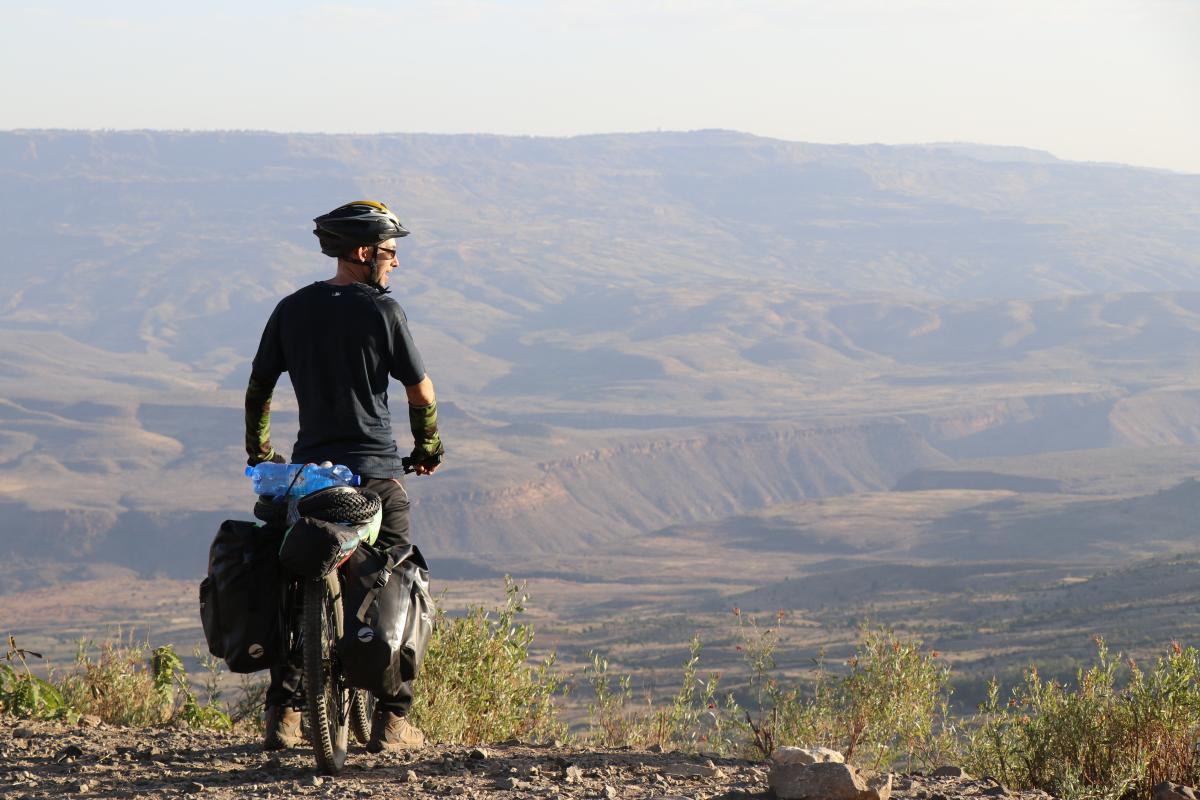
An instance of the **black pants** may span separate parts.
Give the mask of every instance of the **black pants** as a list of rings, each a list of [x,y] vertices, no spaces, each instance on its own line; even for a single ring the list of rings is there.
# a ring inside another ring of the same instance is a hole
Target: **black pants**
[[[362,487],[379,495],[382,501],[382,522],[375,546],[381,551],[406,547],[409,543],[409,500],[403,483],[397,479],[364,477]],[[291,705],[301,681],[302,669],[299,665],[291,664],[271,668],[271,682],[266,694],[266,706]],[[393,696],[376,696],[376,708],[389,711],[402,716],[407,714],[413,699],[411,682],[406,682]]]

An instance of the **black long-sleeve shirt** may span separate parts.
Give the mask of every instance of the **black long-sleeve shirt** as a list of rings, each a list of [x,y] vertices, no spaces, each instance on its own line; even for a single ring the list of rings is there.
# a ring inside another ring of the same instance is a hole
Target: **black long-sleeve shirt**
[[[418,384],[425,376],[423,362],[413,342],[403,310],[389,295],[373,287],[358,283],[341,286],[316,281],[281,300],[267,322],[252,368],[251,384],[272,390],[281,373],[288,372],[298,400],[300,429],[290,460],[294,463],[329,461],[346,465],[356,473],[373,477],[398,477],[403,474],[400,458],[392,433],[387,390],[390,377],[409,387]]]

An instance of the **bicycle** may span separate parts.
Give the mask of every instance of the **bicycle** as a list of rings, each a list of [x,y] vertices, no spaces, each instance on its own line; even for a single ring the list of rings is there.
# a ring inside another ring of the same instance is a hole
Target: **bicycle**
[[[318,769],[328,775],[337,775],[345,764],[351,733],[360,744],[367,744],[375,700],[369,692],[348,686],[341,667],[337,645],[344,632],[344,614],[342,606],[342,568],[360,544],[361,539],[343,553],[334,567],[318,578],[291,578],[285,591],[283,613],[284,632],[288,664],[300,664],[302,679],[292,702],[307,714],[307,729]],[[300,499],[296,508],[301,515],[333,522],[360,523],[369,519],[381,508],[378,496],[344,487],[319,491]],[[287,505],[264,495],[256,504],[253,515],[269,525],[285,523],[288,511]]]

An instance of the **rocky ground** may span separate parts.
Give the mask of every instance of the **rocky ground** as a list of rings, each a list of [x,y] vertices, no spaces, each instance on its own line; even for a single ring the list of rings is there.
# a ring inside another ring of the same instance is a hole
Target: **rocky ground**
[[[487,747],[431,746],[413,753],[372,755],[357,747],[350,753],[345,770],[336,779],[317,774],[310,751],[302,748],[278,753],[263,753],[252,736],[176,729],[141,729],[0,720],[0,798],[125,797],[284,798],[293,796],[339,798],[429,798],[458,797],[500,800],[515,798],[645,798],[706,800],[774,797],[768,787],[769,763],[625,749],[594,751],[568,745],[511,742]],[[895,775],[890,797],[911,800],[1005,797],[1033,800],[1044,794],[1008,792],[993,781],[962,776]]]

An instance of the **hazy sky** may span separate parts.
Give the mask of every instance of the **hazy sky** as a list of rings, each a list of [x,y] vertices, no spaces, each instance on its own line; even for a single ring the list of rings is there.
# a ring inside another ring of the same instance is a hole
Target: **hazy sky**
[[[738,0],[550,0],[411,2],[203,1],[194,3],[0,0],[0,129],[57,127],[369,132],[404,131],[565,135],[596,132],[725,128],[797,141],[890,143],[966,141],[1038,147],[1070,159],[1116,161],[1200,173],[1200,0]]]

